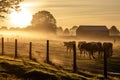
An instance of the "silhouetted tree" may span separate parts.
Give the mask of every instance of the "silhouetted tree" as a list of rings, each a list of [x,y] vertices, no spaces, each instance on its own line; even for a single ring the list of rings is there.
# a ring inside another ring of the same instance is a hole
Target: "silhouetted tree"
[[[14,9],[18,11],[20,6],[17,5],[22,1],[24,0],[0,0],[0,18],[5,18],[5,15],[10,13],[12,8],[13,9]]]
[[[116,26],[112,26],[109,30],[110,31],[110,35],[118,35],[119,33],[119,31]]]
[[[67,36],[71,35],[70,34],[70,32],[68,28],[67,27],[64,31],[64,35]]]
[[[1,30],[8,30],[8,28],[6,26],[2,26],[0,29]]]
[[[14,29],[16,28],[13,27],[9,28],[9,30],[16,30]]]
[[[58,27],[57,30],[57,35],[63,35],[63,28],[62,27]]]
[[[73,26],[70,30],[70,32],[72,36],[76,36],[76,31],[78,28],[78,26]]]
[[[35,29],[42,32],[47,32],[56,33],[57,28],[56,25],[56,20],[52,14],[50,12],[46,11],[40,11],[34,14],[31,22],[33,27],[33,29]]]

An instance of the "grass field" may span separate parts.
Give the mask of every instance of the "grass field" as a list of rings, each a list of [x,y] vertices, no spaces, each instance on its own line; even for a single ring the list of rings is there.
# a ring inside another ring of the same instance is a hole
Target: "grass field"
[[[73,59],[73,54],[71,53],[67,54],[66,51],[66,49],[63,43],[63,41],[51,40],[50,41],[50,61],[54,64],[59,67],[61,67],[68,71],[72,71]],[[88,77],[89,77],[89,75],[85,73],[90,73],[88,72],[95,74],[101,74],[102,76],[103,72],[103,59],[97,59],[97,55],[95,52],[96,59],[92,59],[90,60],[88,56],[89,55],[83,56],[80,57],[78,47],[77,49],[77,61],[78,73],[83,74],[83,76]],[[109,61],[108,59],[108,71],[109,75],[111,75],[113,77],[119,77],[120,73],[120,67],[119,69],[120,63],[119,65],[120,61],[120,47],[119,43],[116,43],[113,48],[113,55]],[[38,62],[44,62],[44,61],[46,58],[46,40],[40,40],[38,41],[31,41],[33,42],[32,51],[33,56],[37,61]],[[22,59],[29,60],[28,55],[29,57],[29,41],[19,41],[18,39],[18,54],[20,59]],[[5,42],[5,56],[14,57],[14,42]],[[81,72],[86,72],[84,73],[83,73]],[[0,50],[1,52],[1,47]],[[0,44],[1,46],[1,42]]]

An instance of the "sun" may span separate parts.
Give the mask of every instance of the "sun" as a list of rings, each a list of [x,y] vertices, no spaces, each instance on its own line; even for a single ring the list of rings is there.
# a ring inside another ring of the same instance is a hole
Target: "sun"
[[[15,24],[17,28],[18,27],[22,28],[27,26],[31,24],[32,16],[32,15],[28,9],[24,8],[22,8],[19,12],[15,11],[13,11],[10,15],[10,21],[14,26]]]

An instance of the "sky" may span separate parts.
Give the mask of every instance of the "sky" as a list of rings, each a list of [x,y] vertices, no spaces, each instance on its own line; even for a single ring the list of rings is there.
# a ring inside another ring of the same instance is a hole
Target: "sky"
[[[117,29],[118,27],[120,31],[120,0],[24,0],[24,7],[28,8],[32,14],[34,14],[39,11],[43,10],[47,10],[51,12],[56,19],[57,21],[57,26],[62,26],[64,28],[70,28],[75,25],[79,26],[80,25],[105,25],[109,28],[113,25],[117,26]]]

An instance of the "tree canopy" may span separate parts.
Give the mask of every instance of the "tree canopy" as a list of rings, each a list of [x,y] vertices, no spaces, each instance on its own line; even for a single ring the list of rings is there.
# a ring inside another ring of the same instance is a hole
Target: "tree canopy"
[[[74,26],[71,28],[70,29],[71,36],[72,34],[73,36],[76,35],[76,31],[78,28],[78,26]]]
[[[0,0],[0,18],[5,18],[5,15],[10,13],[12,9],[16,9],[14,10],[18,11],[20,7],[18,4],[22,1],[24,0]]]
[[[67,35],[67,37],[70,33],[69,29],[67,27],[64,31],[64,35]]]
[[[110,34],[119,34],[119,31],[116,26],[112,26],[110,29]]]
[[[63,35],[63,28],[61,27],[57,27],[57,35]]]
[[[119,31],[116,26],[113,26],[109,29],[117,32],[119,32]]]
[[[56,25],[56,20],[52,14],[50,12],[46,11],[42,10],[44,11],[40,11],[34,14],[31,22],[34,29],[41,31],[40,30],[43,32],[43,31],[46,32],[46,31],[49,32],[56,33],[57,28]]]

